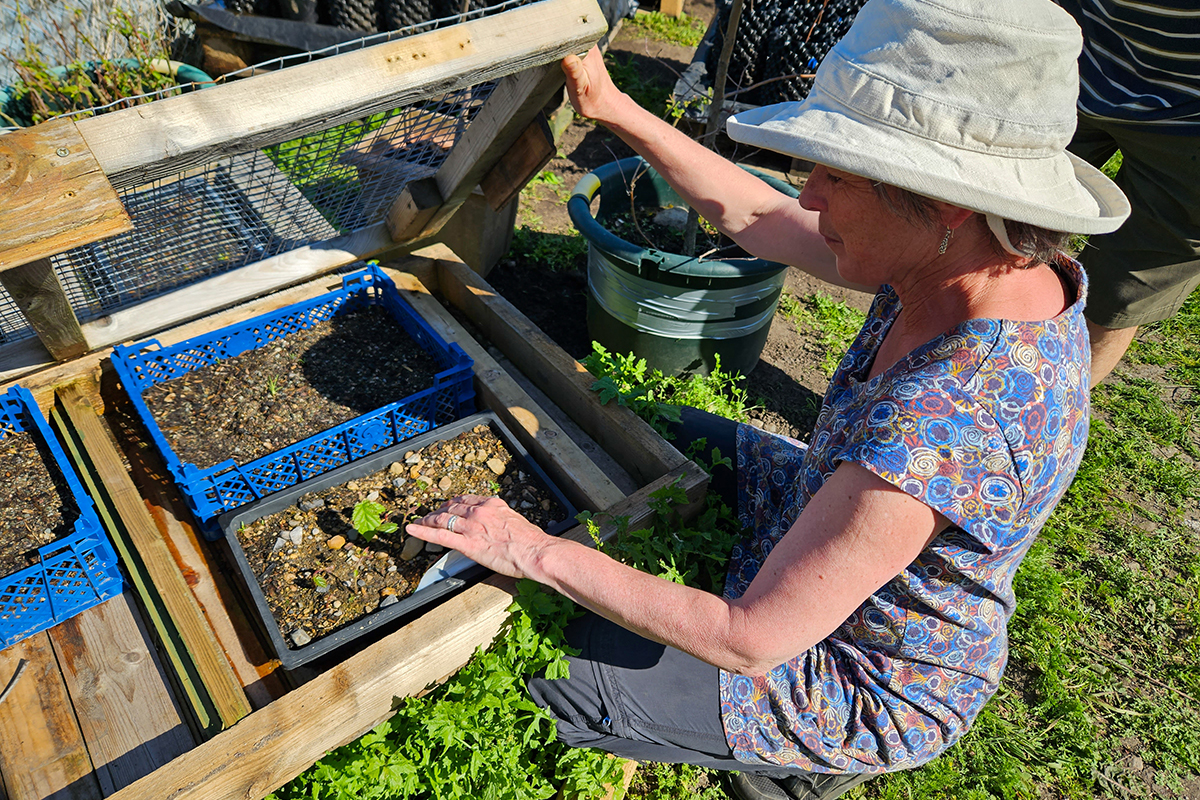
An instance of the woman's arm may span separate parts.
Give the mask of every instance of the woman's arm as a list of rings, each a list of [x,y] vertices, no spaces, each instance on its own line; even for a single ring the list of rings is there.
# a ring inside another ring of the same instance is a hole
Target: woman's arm
[[[407,530],[420,538],[456,549],[485,566],[514,577],[529,577],[551,587],[589,609],[645,637],[680,649],[728,671],[752,675],[762,674],[818,643],[843,623],[870,594],[902,571],[948,522],[931,509],[860,466],[843,463],[813,498],[790,530],[772,552],[744,596],[732,601],[632,569],[582,544],[548,536],[496,499],[459,498]],[[451,513],[459,517],[452,532],[444,528]]]
[[[593,48],[583,60],[571,54],[562,61],[568,93],[573,105],[580,114],[604,124],[644,158],[698,213],[754,256],[797,266],[825,281],[850,288],[866,290],[843,280],[837,271],[835,258],[817,229],[817,213],[805,211],[795,199],[781,193],[714,152],[706,148],[640,106],[613,84],[598,48]]]

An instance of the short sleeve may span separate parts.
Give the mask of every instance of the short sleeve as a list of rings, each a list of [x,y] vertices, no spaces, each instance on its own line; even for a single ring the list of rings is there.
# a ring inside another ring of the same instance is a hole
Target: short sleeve
[[[1002,429],[992,415],[956,390],[911,379],[897,384],[891,391],[873,396],[858,418],[834,461],[846,461],[860,465],[947,517],[953,523],[993,552],[1007,542],[1025,498],[1013,455]]]

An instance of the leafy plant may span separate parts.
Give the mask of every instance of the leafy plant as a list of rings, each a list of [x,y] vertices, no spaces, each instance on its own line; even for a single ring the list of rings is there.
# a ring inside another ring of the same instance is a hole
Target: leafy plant
[[[640,34],[656,40],[691,48],[696,48],[702,40],[705,32],[705,24],[701,19],[682,14],[674,18],[657,11],[639,12],[627,24],[635,36]]]
[[[823,353],[821,368],[827,378],[832,376],[842,358],[865,321],[865,314],[819,291],[798,299],[786,292],[781,295],[778,308],[780,312],[793,321],[799,331],[814,333],[818,338],[818,346]]]
[[[562,234],[541,232],[523,225],[514,229],[513,241],[507,257],[521,260],[525,263],[538,265],[554,272],[581,269],[586,264],[587,242],[579,233]]]
[[[643,418],[660,434],[667,434],[667,425],[680,417],[679,407],[685,405],[698,408],[739,421],[747,420],[746,393],[738,384],[743,378],[739,375],[722,372],[718,354],[715,367],[708,376],[692,375],[681,377],[668,377],[658,370],[649,370],[645,360],[634,355],[611,353],[597,342],[593,342],[593,352],[583,359],[582,363],[597,379],[591,388],[598,393],[602,404],[615,400]]]
[[[372,540],[377,533],[392,533],[398,529],[398,525],[393,522],[384,520],[383,516],[386,510],[384,506],[371,500],[363,500],[356,504],[352,511],[352,524],[361,537],[368,542]]]

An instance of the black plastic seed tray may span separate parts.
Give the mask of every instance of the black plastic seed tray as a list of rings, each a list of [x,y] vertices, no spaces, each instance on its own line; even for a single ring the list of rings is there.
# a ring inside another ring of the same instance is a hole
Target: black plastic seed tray
[[[577,512],[565,496],[495,415],[489,410],[446,425],[222,515],[218,520],[224,548],[236,575],[236,582],[253,612],[251,616],[285,669],[293,669],[343,646],[393,620],[430,605],[487,571],[477,565],[457,576],[447,577],[389,606],[382,607],[337,630],[297,648],[288,640],[276,621],[237,537],[238,527],[296,504],[303,495],[342,484],[384,469],[394,461],[402,461],[404,452],[420,449],[432,443],[450,439],[481,424],[488,424],[513,456],[520,470],[525,471],[550,492],[567,514],[563,520],[549,527],[548,534],[558,535],[574,525]]]

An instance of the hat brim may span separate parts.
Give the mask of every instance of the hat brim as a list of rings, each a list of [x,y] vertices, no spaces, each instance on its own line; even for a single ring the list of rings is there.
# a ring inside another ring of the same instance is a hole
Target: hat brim
[[[1098,235],[1116,230],[1130,214],[1129,202],[1112,181],[1088,163],[1066,151],[1047,158],[1019,159],[954,147],[923,138],[872,119],[862,118],[816,89],[805,101],[763,106],[729,118],[726,131],[735,141],[771,150],[886,183],[964,208],[1057,231]]]

